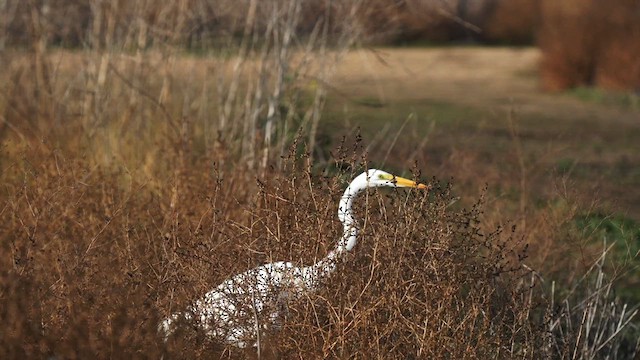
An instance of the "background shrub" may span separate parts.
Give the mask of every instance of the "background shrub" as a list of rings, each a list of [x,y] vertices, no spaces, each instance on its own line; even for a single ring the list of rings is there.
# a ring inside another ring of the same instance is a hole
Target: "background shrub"
[[[640,74],[638,62],[631,59],[637,59],[640,55],[640,1],[628,0],[611,3],[588,0],[572,0],[563,2],[549,1],[542,1],[541,26],[538,36],[538,43],[542,51],[541,74],[543,86],[550,90],[558,90],[580,86],[599,86],[615,89],[637,89],[640,85]]]

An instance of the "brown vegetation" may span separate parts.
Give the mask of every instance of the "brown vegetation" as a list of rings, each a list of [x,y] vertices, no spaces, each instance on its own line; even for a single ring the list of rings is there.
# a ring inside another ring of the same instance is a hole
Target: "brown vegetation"
[[[638,89],[640,85],[640,64],[637,60],[640,56],[640,2],[634,0],[618,1],[614,3],[586,0],[574,0],[572,1],[543,1],[541,18],[542,22],[538,37],[538,42],[543,54],[541,66],[541,76],[544,87],[550,90],[559,90],[580,86],[599,86],[612,89]]]
[[[362,229],[358,247],[318,291],[290,303],[281,325],[266,332],[262,351],[230,347],[186,326],[165,344],[156,330],[160,319],[192,302],[227,277],[268,261],[289,260],[306,265],[326,255],[340,235],[335,204],[349,178],[369,165],[359,141],[334,148],[321,143],[319,124],[327,95],[327,82],[341,56],[360,36],[359,1],[314,5],[324,16],[311,16],[298,0],[276,1],[217,2],[213,9],[198,1],[156,2],[91,1],[88,6],[75,2],[35,1],[1,3],[12,14],[23,14],[11,21],[2,13],[2,26],[29,28],[24,38],[2,38],[29,48],[3,50],[0,97],[0,253],[0,358],[160,358],[230,357],[235,358],[535,358],[546,357],[633,356],[639,347],[625,333],[636,312],[621,305],[604,273],[603,258],[571,224],[577,208],[567,197],[560,206],[526,209],[525,157],[518,150],[520,198],[517,212],[496,210],[483,215],[484,198],[459,200],[445,181],[433,178],[431,193],[370,191],[355,204]],[[441,168],[476,189],[478,173],[466,166],[484,155],[452,149]],[[381,131],[376,147],[396,158],[424,164],[423,141],[401,144]],[[556,285],[529,266],[566,273]],[[51,51],[51,43],[84,47],[82,52]],[[70,29],[50,19],[81,17]],[[184,49],[200,49],[211,57],[184,56]],[[495,167],[484,170],[487,177],[498,177]],[[465,22],[444,13],[445,17],[463,27]],[[416,10],[427,3],[402,3]],[[584,265],[597,264],[585,276]]]
[[[242,36],[246,17],[251,2],[223,0],[212,3],[200,0],[188,0],[170,4],[163,4],[147,1],[133,3],[120,1],[98,2],[88,2],[68,0],[41,0],[33,2],[10,0],[5,3],[6,15],[2,19],[7,45],[30,45],[33,32],[33,16],[39,16],[47,33],[47,41],[52,44],[72,47],[95,46],[86,34],[96,29],[106,30],[111,26],[115,42],[124,44],[127,49],[139,41],[135,28],[139,26],[148,26],[145,42],[149,46],[163,43],[175,37],[177,29],[183,45],[192,48],[208,47],[230,36],[238,38]],[[439,41],[475,39],[514,43],[531,42],[534,31],[537,0],[430,1],[426,0],[332,2],[323,0],[301,2],[301,19],[296,25],[296,32],[303,36],[311,36],[320,16],[330,23],[329,34],[339,36],[344,25],[344,18],[353,16],[358,27],[362,28],[365,41],[379,43],[398,43],[416,40]],[[256,19],[254,26],[258,32],[264,32],[268,26],[265,15]],[[268,4],[258,2],[258,13],[264,14],[270,12]],[[356,14],[349,14],[351,4],[359,4]],[[115,15],[111,23],[99,17]],[[31,12],[31,4],[39,10],[37,15]]]
[[[544,0],[498,0],[468,1],[461,0],[429,1],[424,0],[332,2],[317,0],[297,4],[295,19],[288,25],[300,39],[314,38],[320,32],[332,43],[340,43],[346,33],[356,34],[361,42],[377,44],[402,44],[416,42],[474,41],[513,44],[527,44],[536,41],[544,53],[541,69],[544,88],[551,90],[559,90],[577,86],[594,85],[614,89],[635,90],[640,84],[639,47],[638,2],[634,0],[619,1],[614,4],[591,0],[550,1]],[[33,47],[35,54],[41,54],[43,46],[54,45],[77,48],[116,48],[134,52],[143,49],[167,45],[202,51],[222,45],[234,47],[246,33],[263,34],[273,30],[268,14],[275,14],[271,3],[254,2],[218,1],[213,4],[199,0],[189,0],[163,5],[147,1],[132,3],[119,1],[97,2],[81,2],[65,0],[14,1],[3,2],[4,11],[0,17],[0,43],[2,47],[13,46]]]
[[[252,0],[243,7],[234,7],[231,3],[219,2],[214,10],[217,16],[233,9],[235,20],[243,19],[241,23],[218,28],[216,33],[197,34],[204,43],[193,47],[213,56],[205,59],[192,56],[187,63],[177,63],[178,57],[192,45],[193,17],[207,14],[194,12],[190,2],[154,6],[150,3],[124,4],[118,1],[91,3],[91,28],[86,29],[86,47],[79,53],[51,50],[52,30],[45,15],[49,6],[47,2],[29,5],[32,27],[29,50],[11,48],[3,56],[2,94],[0,138],[15,137],[24,140],[48,139],[38,147],[88,148],[105,165],[122,158],[144,165],[147,174],[168,170],[158,161],[157,148],[182,148],[174,154],[183,154],[186,147],[195,146],[201,154],[228,153],[250,168],[263,168],[278,162],[291,140],[292,135],[299,131],[308,135],[308,143],[313,148],[321,111],[326,95],[325,84],[341,54],[357,39],[358,31],[348,15],[355,13],[357,2],[345,2],[338,7],[346,14],[339,24],[325,17],[316,18],[306,38],[296,32],[304,15],[300,0],[264,2]],[[155,10],[157,17],[150,16]]]
[[[496,2],[492,11],[488,13],[488,17],[485,21],[482,30],[482,37],[488,41],[511,44],[529,44],[534,42],[535,38],[536,30],[540,22],[540,0],[511,0],[509,1],[500,1]]]
[[[340,235],[335,203],[348,179],[361,166],[356,155],[337,149],[338,163],[350,162],[354,170],[330,176],[313,176],[302,160],[287,159],[285,170],[254,179],[238,171],[221,171],[204,158],[190,166],[157,193],[146,182],[120,174],[106,173],[59,152],[41,154],[27,153],[22,161],[16,159],[3,173],[3,221],[0,227],[2,246],[0,289],[0,319],[7,330],[0,337],[0,355],[4,358],[55,356],[64,358],[105,357],[157,358],[162,354],[169,358],[222,357],[256,357],[256,349],[240,350],[185,327],[165,344],[157,332],[159,318],[182,308],[228,276],[266,262],[289,259],[306,265],[325,255]],[[525,265],[528,247],[512,228],[492,228],[482,223],[482,199],[469,210],[456,207],[449,188],[434,182],[431,192],[370,191],[355,203],[362,228],[359,245],[317,291],[290,303],[282,325],[263,334],[261,357],[286,358],[444,358],[530,358],[598,354],[632,354],[634,345],[625,342],[622,330],[635,313],[625,313],[609,292],[599,292],[579,283],[568,295],[547,294],[539,276]],[[607,307],[607,312],[592,314],[579,299],[589,293],[589,302]],[[597,290],[606,282],[600,266],[595,275]],[[598,333],[601,337],[581,337],[577,330]],[[591,323],[580,322],[583,312],[594,319]],[[554,300],[564,305],[556,310]]]

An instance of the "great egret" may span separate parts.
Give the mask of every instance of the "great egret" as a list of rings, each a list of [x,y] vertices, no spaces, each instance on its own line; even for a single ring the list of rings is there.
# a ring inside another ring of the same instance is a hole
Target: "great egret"
[[[245,347],[249,343],[254,343],[261,328],[268,324],[274,324],[279,317],[278,302],[291,295],[298,296],[304,292],[316,289],[320,280],[332,273],[336,268],[337,260],[356,245],[358,229],[352,210],[353,199],[366,188],[381,187],[407,187],[425,189],[427,186],[408,179],[396,176],[381,170],[369,169],[355,178],[346,189],[339,202],[338,217],[344,228],[344,232],[337,245],[326,257],[312,265],[304,267],[297,267],[291,262],[276,262],[262,265],[227,279],[194,303],[184,312],[175,313],[162,321],[159,327],[166,339],[173,333],[178,320],[192,321],[209,335],[241,348]]]

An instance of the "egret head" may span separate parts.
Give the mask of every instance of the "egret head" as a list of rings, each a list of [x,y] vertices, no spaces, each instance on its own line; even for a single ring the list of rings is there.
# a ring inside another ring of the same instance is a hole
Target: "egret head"
[[[374,169],[370,169],[357,177],[356,180],[364,183],[364,187],[408,187],[422,189],[426,189],[427,185],[415,182],[415,181],[400,177],[381,170]]]

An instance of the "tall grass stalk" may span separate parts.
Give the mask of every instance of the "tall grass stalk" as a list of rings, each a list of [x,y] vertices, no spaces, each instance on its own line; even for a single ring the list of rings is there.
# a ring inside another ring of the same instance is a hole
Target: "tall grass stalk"
[[[271,165],[279,166],[281,157],[296,133],[301,132],[309,136],[309,144],[313,148],[324,102],[324,87],[342,53],[356,42],[360,33],[356,22],[352,21],[362,3],[357,0],[339,3],[326,2],[321,16],[316,17],[308,33],[300,32],[302,18],[309,22],[308,10],[302,0],[252,1],[240,4],[228,1],[205,4],[196,0],[184,0],[173,3],[102,1],[89,1],[88,11],[91,26],[87,27],[82,52],[57,51],[51,47],[50,19],[46,17],[51,3],[30,1],[32,52],[15,50],[3,57],[3,101],[0,106],[4,118],[1,137],[11,137],[15,128],[36,146],[83,148],[99,163],[116,166],[124,162],[128,168],[150,171],[145,176],[155,176],[199,156],[205,156],[217,162],[233,159],[249,169],[262,171]],[[221,21],[231,12],[244,22],[240,25],[230,24],[228,29],[217,28],[199,33],[200,41],[193,39],[195,26],[206,26],[207,21]],[[163,156],[167,149],[173,149],[174,159]],[[194,12],[206,4],[206,13]]]
[[[556,284],[552,282],[550,301],[548,311],[549,347],[551,352],[564,358],[577,359],[634,359],[640,350],[640,341],[637,336],[639,330],[633,322],[638,313],[638,306],[623,304],[615,298],[614,281],[605,271],[607,254],[614,245],[605,245],[600,256],[587,271],[568,291],[557,294]]]

